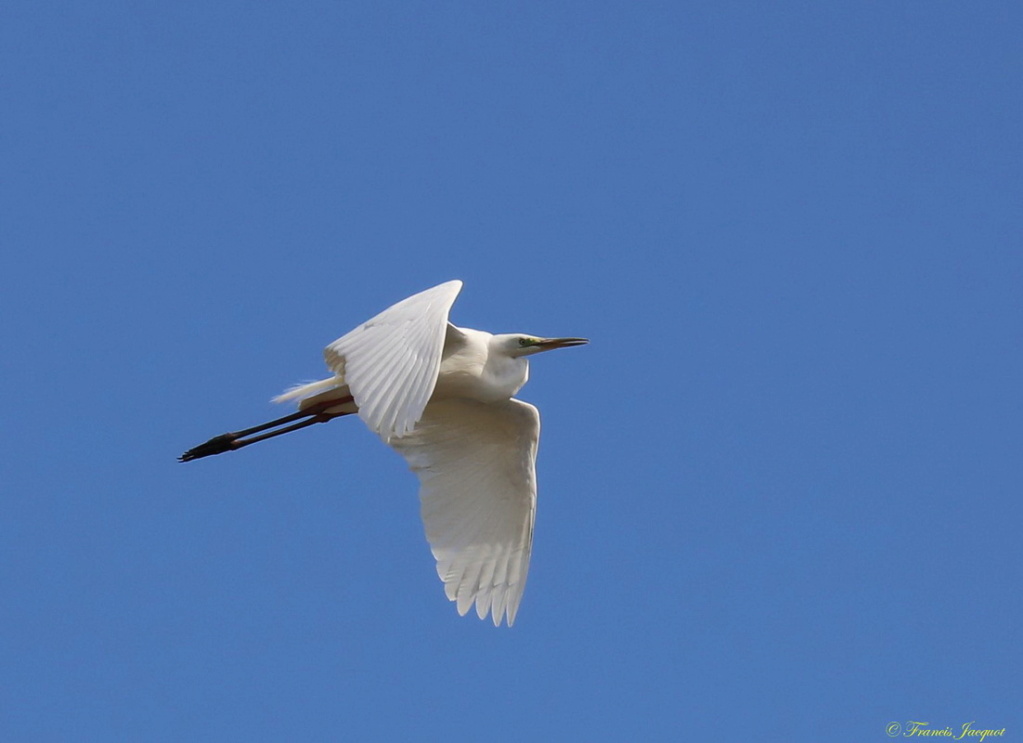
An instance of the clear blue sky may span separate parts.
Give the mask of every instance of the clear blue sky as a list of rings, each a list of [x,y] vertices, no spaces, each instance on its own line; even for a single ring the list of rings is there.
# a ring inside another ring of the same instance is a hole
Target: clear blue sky
[[[890,721],[1008,729],[1003,740],[1020,740],[1023,444],[1023,54],[1019,3],[465,2],[6,2],[0,8],[0,304],[4,414],[0,420],[0,738],[6,741],[546,740],[883,741]],[[396,300],[453,277],[466,281],[452,319],[471,328],[591,337],[591,346],[536,358],[523,398],[541,407],[540,498],[530,582],[513,629],[459,617],[444,597],[418,519],[415,479],[401,459],[351,419],[238,453],[182,465],[176,455],[210,436],[282,413],[266,401],[292,383],[322,376],[321,347]]]

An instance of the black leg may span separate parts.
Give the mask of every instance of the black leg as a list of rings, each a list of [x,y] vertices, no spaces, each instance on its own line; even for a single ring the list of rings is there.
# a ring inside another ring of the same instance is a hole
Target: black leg
[[[348,413],[330,413],[322,412],[333,407],[352,402],[351,396],[337,400],[328,400],[293,414],[256,426],[236,432],[227,433],[217,436],[187,451],[179,457],[179,461],[185,462],[238,449],[248,445],[307,427],[314,424],[328,421]],[[257,436],[244,438],[297,420],[301,422]]]

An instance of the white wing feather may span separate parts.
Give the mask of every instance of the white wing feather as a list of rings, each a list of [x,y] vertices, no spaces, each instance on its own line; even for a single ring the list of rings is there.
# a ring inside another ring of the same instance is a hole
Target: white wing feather
[[[369,428],[386,440],[406,434],[414,428],[433,392],[438,377],[449,312],[462,286],[462,281],[453,280],[416,294],[394,305],[332,343],[323,351],[328,367],[349,387],[359,409],[359,415]]]
[[[504,615],[512,626],[524,590],[530,558],[536,500],[535,461],[540,423],[536,407],[514,399],[490,404],[467,399],[448,399],[431,402],[413,433],[390,441],[420,479],[421,512],[427,534],[448,599],[456,602],[459,613],[465,615],[474,602],[481,620],[491,613],[494,624],[499,625]]]

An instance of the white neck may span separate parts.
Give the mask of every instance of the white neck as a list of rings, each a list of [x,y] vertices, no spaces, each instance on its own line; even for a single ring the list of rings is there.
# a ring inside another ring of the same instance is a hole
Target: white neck
[[[511,398],[528,380],[529,368],[528,360],[523,357],[509,357],[506,353],[489,353],[483,370],[482,381],[485,387],[492,392],[494,400]],[[492,348],[496,341],[496,337],[490,337],[489,344]]]
[[[434,393],[434,398],[455,397],[475,399],[485,402],[494,402],[511,398],[528,380],[528,361],[521,357],[511,357],[499,347],[501,342],[497,337],[485,332],[466,328],[456,328],[448,334],[436,387]]]

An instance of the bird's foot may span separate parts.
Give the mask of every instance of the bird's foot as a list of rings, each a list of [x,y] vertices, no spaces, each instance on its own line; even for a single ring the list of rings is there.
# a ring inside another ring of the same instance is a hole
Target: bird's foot
[[[235,442],[239,435],[232,433],[227,433],[212,438],[204,443],[190,449],[179,457],[179,461],[184,462],[190,461],[212,455],[223,453],[237,448]]]

